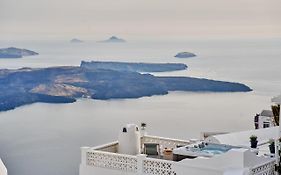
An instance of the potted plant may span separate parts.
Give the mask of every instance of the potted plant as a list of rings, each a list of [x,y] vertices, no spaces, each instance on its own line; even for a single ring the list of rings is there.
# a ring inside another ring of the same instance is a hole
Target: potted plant
[[[147,125],[146,123],[141,123],[141,126],[142,130],[146,130],[145,129]]]
[[[274,139],[270,139],[269,142],[269,149],[271,154],[274,154],[275,152],[275,143]]]
[[[251,148],[257,148],[257,142],[258,144],[257,136],[253,135],[250,137]]]

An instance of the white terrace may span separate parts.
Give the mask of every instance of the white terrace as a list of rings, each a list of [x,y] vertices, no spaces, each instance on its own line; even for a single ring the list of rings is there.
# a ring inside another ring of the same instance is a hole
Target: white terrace
[[[274,168],[275,162],[273,159],[260,156],[256,156],[256,154],[247,149],[242,148],[236,149],[231,149],[227,152],[209,157],[199,156],[192,157],[186,156],[180,159],[176,158],[172,151],[167,157],[166,150],[178,149],[177,147],[184,145],[193,145],[197,141],[191,140],[182,140],[159,137],[155,136],[144,135],[139,137],[141,142],[135,142],[140,145],[140,154],[131,154],[121,153],[120,144],[124,144],[122,138],[119,137],[118,141],[95,147],[81,147],[81,154],[80,175],[274,175]],[[151,156],[146,154],[145,145],[147,144],[154,144],[159,145],[159,156]],[[134,144],[134,140],[130,139],[128,143]]]
[[[82,147],[82,155],[81,166],[105,168],[99,170],[104,171],[108,168],[108,174],[112,170],[118,170],[116,171],[112,171],[113,174],[124,174],[125,172],[129,174],[136,174],[140,171],[146,174],[160,174],[171,175],[176,174],[172,167],[173,161],[169,161],[157,158],[148,158],[143,154],[135,155],[117,154],[118,148],[118,141],[96,147],[91,148],[87,147]],[[174,148],[178,145],[185,145],[190,144],[190,141],[179,140],[153,136],[145,136],[141,138],[142,142],[142,146],[146,142],[153,143],[157,143],[161,145],[159,150],[163,150],[165,148]],[[80,171],[80,175],[85,173]],[[93,174],[99,174],[98,172]]]

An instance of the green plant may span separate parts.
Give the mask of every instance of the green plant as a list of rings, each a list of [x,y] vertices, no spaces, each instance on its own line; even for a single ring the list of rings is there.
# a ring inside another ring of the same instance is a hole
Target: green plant
[[[257,141],[257,136],[253,135],[251,136],[250,137],[251,148],[257,148],[258,140]]]
[[[147,124],[145,123],[141,123],[141,128],[144,128],[142,129],[146,128]]]
[[[250,136],[250,141],[257,141],[257,136],[253,135]]]

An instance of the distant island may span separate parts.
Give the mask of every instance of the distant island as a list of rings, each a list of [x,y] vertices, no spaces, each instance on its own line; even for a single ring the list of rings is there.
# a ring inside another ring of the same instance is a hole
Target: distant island
[[[83,41],[79,39],[75,38],[73,39],[71,39],[70,42],[73,43],[83,43]]]
[[[244,84],[187,77],[159,77],[148,74],[143,74],[131,71],[124,71],[85,66],[86,61],[79,66],[73,66],[42,68],[25,68],[14,70],[4,69],[0,69],[0,111],[7,111],[26,104],[31,104],[36,102],[55,103],[71,103],[75,102],[77,98],[88,98],[104,100],[111,99],[136,98],[147,96],[168,94],[169,91],[189,91],[196,92],[200,91],[209,92],[247,92],[252,90]],[[134,63],[126,63],[129,65],[134,65]],[[139,63],[143,68],[144,63]],[[164,64],[159,64],[158,66],[162,66]],[[105,65],[109,64],[105,61]]]
[[[37,54],[39,53],[30,50],[17,48],[13,47],[8,47],[10,48],[4,48],[0,49],[0,58],[21,58],[25,56],[39,55]]]
[[[115,36],[110,37],[109,39],[101,41],[99,42],[108,43],[122,43],[127,42],[123,39],[119,38]]]
[[[185,64],[179,63],[137,63],[117,62],[110,62],[92,61],[90,62],[82,61],[80,66],[83,68],[94,69],[106,69],[118,71],[122,71],[141,72],[163,72],[172,71],[183,70],[187,69],[187,66]]]
[[[197,56],[193,53],[189,52],[181,52],[177,54],[173,57],[182,58],[187,58],[193,57]]]

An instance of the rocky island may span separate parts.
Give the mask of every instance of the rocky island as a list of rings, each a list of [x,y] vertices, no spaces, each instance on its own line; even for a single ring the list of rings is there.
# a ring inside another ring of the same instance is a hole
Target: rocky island
[[[83,43],[83,41],[79,39],[75,38],[73,39],[71,39],[70,42],[73,43]]]
[[[177,54],[173,57],[182,58],[187,58],[193,57],[197,56],[193,53],[189,52],[181,52]]]
[[[119,38],[115,36],[110,37],[109,39],[101,41],[99,42],[108,43],[122,43],[127,42],[123,39]]]
[[[4,48],[0,49],[0,58],[21,58],[25,56],[39,55],[37,54],[39,53],[30,50],[17,48],[13,47],[8,47],[10,48]]]
[[[105,100],[110,99],[137,98],[147,96],[168,94],[169,91],[196,91],[219,92],[243,92],[252,91],[249,87],[243,84],[237,83],[187,77],[159,77],[148,74],[142,74],[135,71],[124,71],[100,68],[96,67],[87,67],[84,62],[79,66],[40,68],[24,68],[15,70],[3,69],[0,70],[0,111],[10,110],[23,105],[37,102],[54,103],[70,103],[75,102],[77,98],[87,97],[88,98]]]

